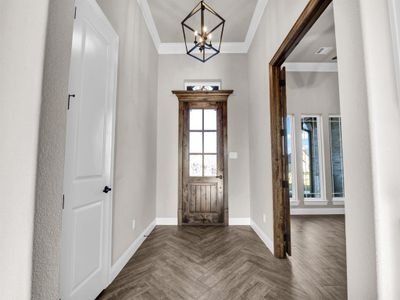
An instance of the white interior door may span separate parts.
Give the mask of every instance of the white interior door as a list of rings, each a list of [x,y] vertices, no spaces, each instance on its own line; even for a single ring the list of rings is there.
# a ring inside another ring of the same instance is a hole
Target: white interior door
[[[76,15],[74,25],[69,89],[70,95],[67,114],[67,130],[64,187],[64,205],[62,225],[62,250],[60,279],[61,299],[93,299],[107,286],[111,257],[111,231],[112,191],[106,193],[105,187],[112,188],[113,149],[117,70],[118,60],[118,37],[99,7],[95,0],[76,0]]]

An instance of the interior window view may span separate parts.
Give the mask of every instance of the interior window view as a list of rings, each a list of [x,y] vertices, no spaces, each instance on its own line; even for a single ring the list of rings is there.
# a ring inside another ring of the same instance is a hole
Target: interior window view
[[[320,136],[318,126],[320,123],[320,117],[302,117],[301,123],[302,137],[302,151],[303,173],[304,198],[321,198],[321,174],[320,151]]]
[[[2,191],[0,217],[0,300],[400,300],[400,203],[399,199],[400,135],[400,0],[92,0],[38,1],[0,0],[0,187]]]
[[[344,183],[343,154],[342,143],[342,138],[341,117],[333,116],[335,117],[329,117],[330,131],[330,148],[331,152],[330,157],[332,177],[332,193],[333,199],[344,199],[345,196]]]

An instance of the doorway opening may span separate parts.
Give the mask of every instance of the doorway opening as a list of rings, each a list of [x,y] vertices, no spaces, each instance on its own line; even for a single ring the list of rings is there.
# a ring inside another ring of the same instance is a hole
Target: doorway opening
[[[332,0],[310,0],[308,4],[269,64],[270,76],[270,95],[273,180],[274,238],[274,253],[277,258],[284,258],[292,253],[292,238],[291,225],[295,234],[297,233],[299,219],[306,222],[310,215],[323,215],[329,224],[334,224],[340,232],[344,267],[342,271],[345,277],[344,198],[345,194],[341,131],[341,122],[337,80],[336,47],[334,29]],[[336,87],[329,90],[326,82],[333,82]],[[296,244],[295,251],[302,251],[301,244]],[[320,88],[319,97],[314,96]],[[309,215],[291,217],[293,215]]]
[[[292,264],[299,268],[306,268],[310,270],[311,281],[318,282],[329,272],[329,276],[335,279],[335,298],[345,298],[347,293],[346,272],[345,206],[345,187],[343,162],[342,139],[335,31],[332,0],[310,0],[307,6],[270,63],[270,93],[273,183],[274,237],[274,253],[277,258],[284,258],[289,255]]]

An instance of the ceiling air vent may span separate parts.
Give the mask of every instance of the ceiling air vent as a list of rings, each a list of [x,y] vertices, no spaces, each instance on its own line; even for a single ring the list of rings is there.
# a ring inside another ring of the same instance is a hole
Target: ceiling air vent
[[[322,47],[318,49],[315,53],[315,54],[320,55],[325,55],[329,54],[332,50],[334,48],[330,47]]]

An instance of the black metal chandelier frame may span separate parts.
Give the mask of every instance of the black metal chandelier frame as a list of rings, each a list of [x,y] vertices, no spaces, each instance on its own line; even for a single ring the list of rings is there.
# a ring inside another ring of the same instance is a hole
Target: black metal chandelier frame
[[[185,45],[187,54],[196,59],[204,63],[213,57],[220,53],[223,35],[225,23],[225,19],[221,17],[218,13],[207,4],[203,1],[200,2],[181,23],[183,32]],[[204,13],[206,10],[218,18],[219,18],[220,22],[213,28],[209,32],[204,30],[205,26]],[[186,24],[186,21],[200,11],[201,17],[201,24],[200,34],[193,28]],[[220,27],[222,26],[218,46],[217,48],[213,46],[211,38],[207,38]],[[188,43],[186,35],[185,28],[193,32],[195,38],[193,47],[188,47]],[[215,52],[208,57],[206,57],[206,50]],[[201,54],[201,57],[194,55],[194,51],[199,50]],[[200,39],[197,42],[197,37]]]

